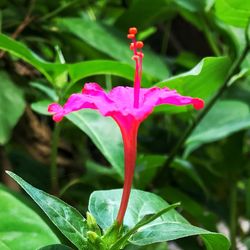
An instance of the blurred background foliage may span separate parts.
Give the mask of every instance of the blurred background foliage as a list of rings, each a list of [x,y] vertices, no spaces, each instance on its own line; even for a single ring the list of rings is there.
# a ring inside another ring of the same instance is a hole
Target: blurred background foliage
[[[192,224],[214,231],[220,231],[231,237],[233,249],[250,249],[250,129],[250,80],[249,76],[250,68],[249,44],[245,37],[250,11],[250,2],[241,0],[102,0],[98,1],[70,0],[39,1],[33,0],[0,0],[0,58],[0,167],[1,171],[0,202],[0,247],[10,234],[8,224],[19,229],[20,239],[33,249],[38,245],[43,246],[57,237],[66,240],[49,224],[55,234],[49,233],[46,224],[35,217],[41,212],[23,196],[9,190],[20,190],[5,174],[4,170],[12,170],[37,187],[55,194],[86,213],[90,193],[94,190],[120,188],[123,180],[123,149],[119,130],[111,119],[102,117],[94,111],[86,110],[69,115],[60,125],[55,125],[46,110],[48,104],[54,101],[63,102],[71,93],[80,91],[85,82],[97,82],[108,90],[117,85],[132,85],[133,75],[133,63],[126,34],[128,27],[135,26],[140,30],[139,37],[146,45],[144,50],[143,87],[157,85],[176,89],[183,94],[203,98],[209,108],[201,113],[185,107],[160,107],[140,126],[138,144],[138,158],[133,188],[148,190],[158,194],[171,203],[182,201],[181,212]],[[193,249],[204,249],[199,238],[185,238],[176,242],[164,243],[142,248],[130,246],[126,249]],[[38,232],[43,231],[45,235],[36,242],[25,234],[29,227]],[[21,216],[13,218],[10,207],[18,208]],[[31,225],[20,218],[35,218]],[[9,249],[25,249],[18,243]]]

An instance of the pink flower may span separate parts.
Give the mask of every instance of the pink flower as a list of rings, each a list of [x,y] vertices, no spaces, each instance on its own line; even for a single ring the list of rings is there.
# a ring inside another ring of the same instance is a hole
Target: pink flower
[[[56,103],[49,104],[48,111],[53,114],[53,119],[57,122],[61,121],[64,116],[72,112],[88,108],[97,110],[104,116],[110,116],[116,121],[121,131],[124,144],[124,151],[125,175],[122,199],[117,218],[117,221],[121,224],[125,214],[129,198],[132,184],[136,159],[137,137],[138,129],[142,121],[147,118],[156,106],[164,104],[179,106],[186,105],[192,105],[196,110],[203,108],[204,104],[204,101],[198,98],[194,98],[187,96],[183,96],[175,90],[171,90],[167,88],[152,87],[152,88],[140,88],[142,69],[143,54],[141,50],[143,46],[143,42],[136,41],[135,36],[137,32],[137,28],[130,28],[129,31],[128,38],[132,40],[130,47],[134,54],[132,58],[135,62],[135,68],[134,87],[115,87],[110,92],[106,92],[96,83],[86,83],[81,93],[71,95],[63,107]]]

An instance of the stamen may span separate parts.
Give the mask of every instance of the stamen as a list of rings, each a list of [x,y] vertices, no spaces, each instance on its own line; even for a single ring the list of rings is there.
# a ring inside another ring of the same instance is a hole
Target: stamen
[[[134,50],[135,48],[134,43],[131,43],[130,46],[130,50]]]
[[[140,55],[134,55],[134,57],[133,55],[131,59],[137,61],[138,61],[140,57],[138,56]]]
[[[132,39],[136,37],[135,36],[134,34],[128,34],[127,37],[128,39]]]
[[[144,57],[144,54],[141,52],[137,52],[137,55],[142,58]]]
[[[140,49],[143,48],[144,45],[142,41],[137,41],[136,44],[136,48]]]
[[[131,29],[130,27],[127,37],[130,39],[132,39],[132,43],[130,45],[130,49],[133,50],[134,54],[132,57],[133,60],[135,60],[135,67],[134,86],[134,108],[139,108],[140,91],[140,87],[142,74],[142,59],[144,55],[143,54],[141,51],[141,49],[142,49],[144,45],[142,41],[136,41],[137,28],[133,27]],[[136,51],[139,49],[140,51]]]
[[[137,32],[137,28],[136,27],[133,27],[129,28],[129,34],[134,34],[134,36]]]

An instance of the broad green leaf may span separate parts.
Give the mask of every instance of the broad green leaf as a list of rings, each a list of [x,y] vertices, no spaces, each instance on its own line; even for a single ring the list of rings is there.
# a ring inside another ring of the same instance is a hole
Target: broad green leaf
[[[3,250],[10,250],[12,249],[8,247],[5,243],[0,240],[0,249]]]
[[[71,250],[73,249],[69,247],[61,244],[53,244],[55,245],[50,245],[43,247],[37,250]]]
[[[20,42],[18,42],[0,33],[0,48],[20,58],[29,63],[33,66],[45,76],[50,83],[55,84],[60,87],[65,87],[69,88],[71,86],[77,81],[87,77],[96,75],[101,74],[107,74],[119,76],[129,80],[133,80],[134,74],[134,68],[132,62],[130,65],[126,63],[109,60],[95,60],[77,63],[71,64],[67,64],[51,63],[44,60],[39,57],[26,46]],[[70,78],[70,85],[63,85],[66,83],[60,81],[61,77],[66,71]],[[148,79],[144,75],[143,79],[144,85],[149,85],[150,83]],[[39,88],[37,84],[33,84],[34,86]],[[163,76],[166,77],[167,73]],[[131,55],[128,56],[131,58]]]
[[[175,211],[171,210],[146,226],[143,227],[130,238],[130,243],[137,245],[144,245],[177,239],[188,236],[201,235],[206,245],[208,250],[219,250],[223,249],[225,250],[229,249],[229,242],[226,237],[220,234],[210,232],[206,230],[191,225],[179,214]],[[137,190],[132,190],[130,199],[124,220],[124,226],[131,230],[144,216],[154,213],[156,213],[170,205],[157,195],[150,193]],[[89,202],[89,211],[96,219],[98,224],[105,230],[110,227],[116,218],[119,208],[122,190],[118,190],[96,191],[91,194]]]
[[[71,33],[76,36],[82,40],[86,43],[102,52],[119,61],[124,62],[130,65],[133,65],[133,61],[131,59],[132,54],[129,48],[129,42],[124,33],[123,37],[117,33],[113,33],[112,27],[105,26],[105,25],[96,21],[92,21],[85,18],[64,18],[62,19],[57,19],[57,23],[60,31],[65,31]],[[157,79],[163,79],[170,75],[165,64],[157,55],[150,50],[145,48],[144,51],[145,56],[143,60],[143,66],[144,72],[148,75]]]
[[[205,58],[191,70],[182,74],[175,76],[158,83],[157,86],[162,87],[166,86],[172,89],[176,89],[180,93],[184,95],[195,97],[199,97],[205,99],[209,99],[219,88],[223,83],[224,81],[230,66],[230,60],[226,57],[209,57]],[[170,112],[174,112],[187,111],[190,107],[179,107],[163,105],[157,109],[160,110],[165,110]]]
[[[46,214],[50,219],[67,238],[79,249],[86,249],[86,239],[85,234],[86,236],[87,226],[86,221],[78,211],[58,198],[44,192],[32,186],[20,177],[13,173],[8,171],[7,173],[22,187],[41,208]]]
[[[228,100],[224,100],[226,101],[221,101],[215,104],[213,108],[212,108],[186,141],[186,145],[188,145],[196,143],[201,144],[210,142],[218,140],[240,130],[245,129],[250,127],[250,113],[248,105],[240,101]]]
[[[248,20],[250,16],[250,1],[229,0],[216,0],[215,3],[216,14],[220,19],[229,24],[239,27],[246,27]]]
[[[0,72],[0,79],[1,77],[0,86],[0,90],[1,88],[0,95],[0,145],[2,145],[6,143],[10,139],[12,130],[17,123],[22,114],[23,114],[25,106],[25,101],[22,93],[20,89],[16,86],[14,84],[10,78],[5,72],[1,71]]]
[[[22,59],[32,65],[44,75],[50,83],[57,83],[57,79],[61,77],[59,76],[64,73],[66,69],[66,65],[64,64],[52,63],[46,62],[20,42],[15,41],[14,39],[10,38],[6,35],[0,34],[0,49],[7,51],[12,54]]]
[[[89,110],[80,110],[82,111],[75,112],[68,115],[67,114],[67,118],[72,122],[90,137],[93,142],[106,158],[112,166],[121,177],[123,176],[123,165],[124,167],[123,158],[123,146],[121,134],[119,128],[113,120],[109,117],[104,117],[100,115],[97,111]]]
[[[109,60],[91,60],[93,61],[89,61],[72,64],[68,64],[68,68],[71,79],[71,82],[74,83],[79,80],[83,79],[83,78],[95,75],[106,74],[119,76],[132,81],[134,80],[134,67],[125,63]],[[144,76],[142,80],[145,85],[150,85],[150,83],[148,79]]]
[[[33,250],[49,244],[55,244],[60,242],[56,235],[53,232],[40,217],[40,216],[27,206],[23,203],[4,187],[0,185],[0,222],[0,250],[22,250],[24,249],[29,250]]]
[[[115,250],[124,245],[126,245],[126,243],[132,235],[136,233],[138,230],[144,226],[146,226],[155,220],[178,206],[180,206],[180,203],[177,203],[170,205],[156,213],[152,214],[145,215],[133,228],[128,231],[112,246],[110,250]]]
[[[31,105],[32,110],[40,114],[46,115],[50,115],[50,113],[48,111],[48,105],[52,103],[52,101],[50,100],[48,100],[44,99],[46,100],[36,101],[38,102],[33,102]]]

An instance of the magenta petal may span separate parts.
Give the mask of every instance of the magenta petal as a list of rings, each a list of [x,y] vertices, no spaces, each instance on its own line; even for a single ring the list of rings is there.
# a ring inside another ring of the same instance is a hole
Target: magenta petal
[[[62,109],[61,105],[60,105],[56,103],[53,103],[49,105],[48,108],[48,112],[53,113],[55,113],[61,111]]]

